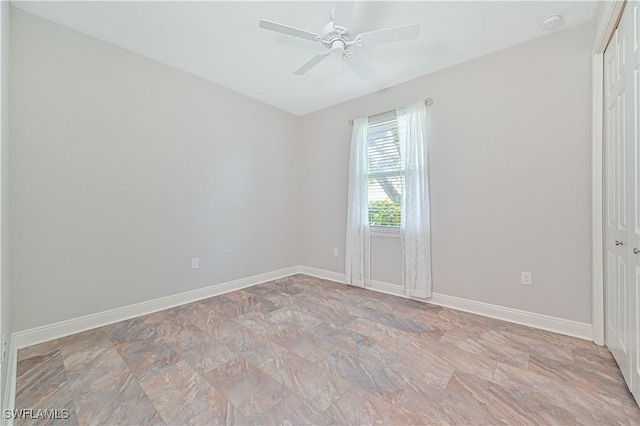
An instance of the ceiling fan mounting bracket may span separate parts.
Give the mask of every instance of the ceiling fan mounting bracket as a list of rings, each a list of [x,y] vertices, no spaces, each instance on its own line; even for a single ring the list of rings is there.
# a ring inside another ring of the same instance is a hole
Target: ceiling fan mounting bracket
[[[334,25],[333,26],[333,22],[331,23],[334,30],[338,33],[342,35],[349,34],[347,35],[351,36],[351,34],[349,30],[345,27]]]

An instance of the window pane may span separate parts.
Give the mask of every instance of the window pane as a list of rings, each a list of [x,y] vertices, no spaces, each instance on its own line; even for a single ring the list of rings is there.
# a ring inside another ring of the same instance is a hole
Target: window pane
[[[371,226],[388,226],[399,227],[401,220],[401,200],[403,188],[403,176],[388,176],[384,177],[373,178],[369,180],[368,194],[369,204],[369,218]]]
[[[369,178],[368,194],[369,208],[369,218],[371,226],[380,226],[399,227],[401,219],[401,206],[403,183],[397,124],[397,117],[395,111],[370,117],[368,129],[368,156]]]

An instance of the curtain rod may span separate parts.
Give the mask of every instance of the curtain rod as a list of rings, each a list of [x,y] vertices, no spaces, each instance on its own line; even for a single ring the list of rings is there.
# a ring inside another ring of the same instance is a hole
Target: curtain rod
[[[434,101],[433,100],[432,98],[426,98],[425,101],[424,100],[426,106],[432,105]],[[351,119],[348,121],[349,125],[353,125],[354,121],[355,120]]]

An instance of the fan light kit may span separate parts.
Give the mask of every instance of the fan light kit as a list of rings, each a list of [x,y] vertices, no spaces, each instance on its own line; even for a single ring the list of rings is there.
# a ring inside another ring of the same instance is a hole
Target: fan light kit
[[[335,7],[330,13],[330,21],[322,28],[322,35],[266,20],[260,20],[259,27],[265,29],[308,40],[322,45],[327,50],[317,54],[295,71],[293,74],[299,76],[303,75],[331,55],[336,54],[341,55],[343,63],[345,62],[363,79],[372,74],[368,67],[355,53],[352,49],[378,44],[408,40],[418,38],[420,31],[420,24],[415,24],[378,30],[356,34],[349,30],[348,25],[352,14],[354,2],[337,1]]]

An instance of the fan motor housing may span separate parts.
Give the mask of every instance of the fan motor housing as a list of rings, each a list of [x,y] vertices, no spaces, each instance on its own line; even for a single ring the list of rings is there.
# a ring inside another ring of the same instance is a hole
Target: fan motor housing
[[[350,31],[343,27],[333,25],[333,22],[329,22],[323,29],[322,37],[320,37],[320,41],[325,47],[329,49],[334,47],[334,41],[341,41],[344,48],[348,47],[354,39]]]

